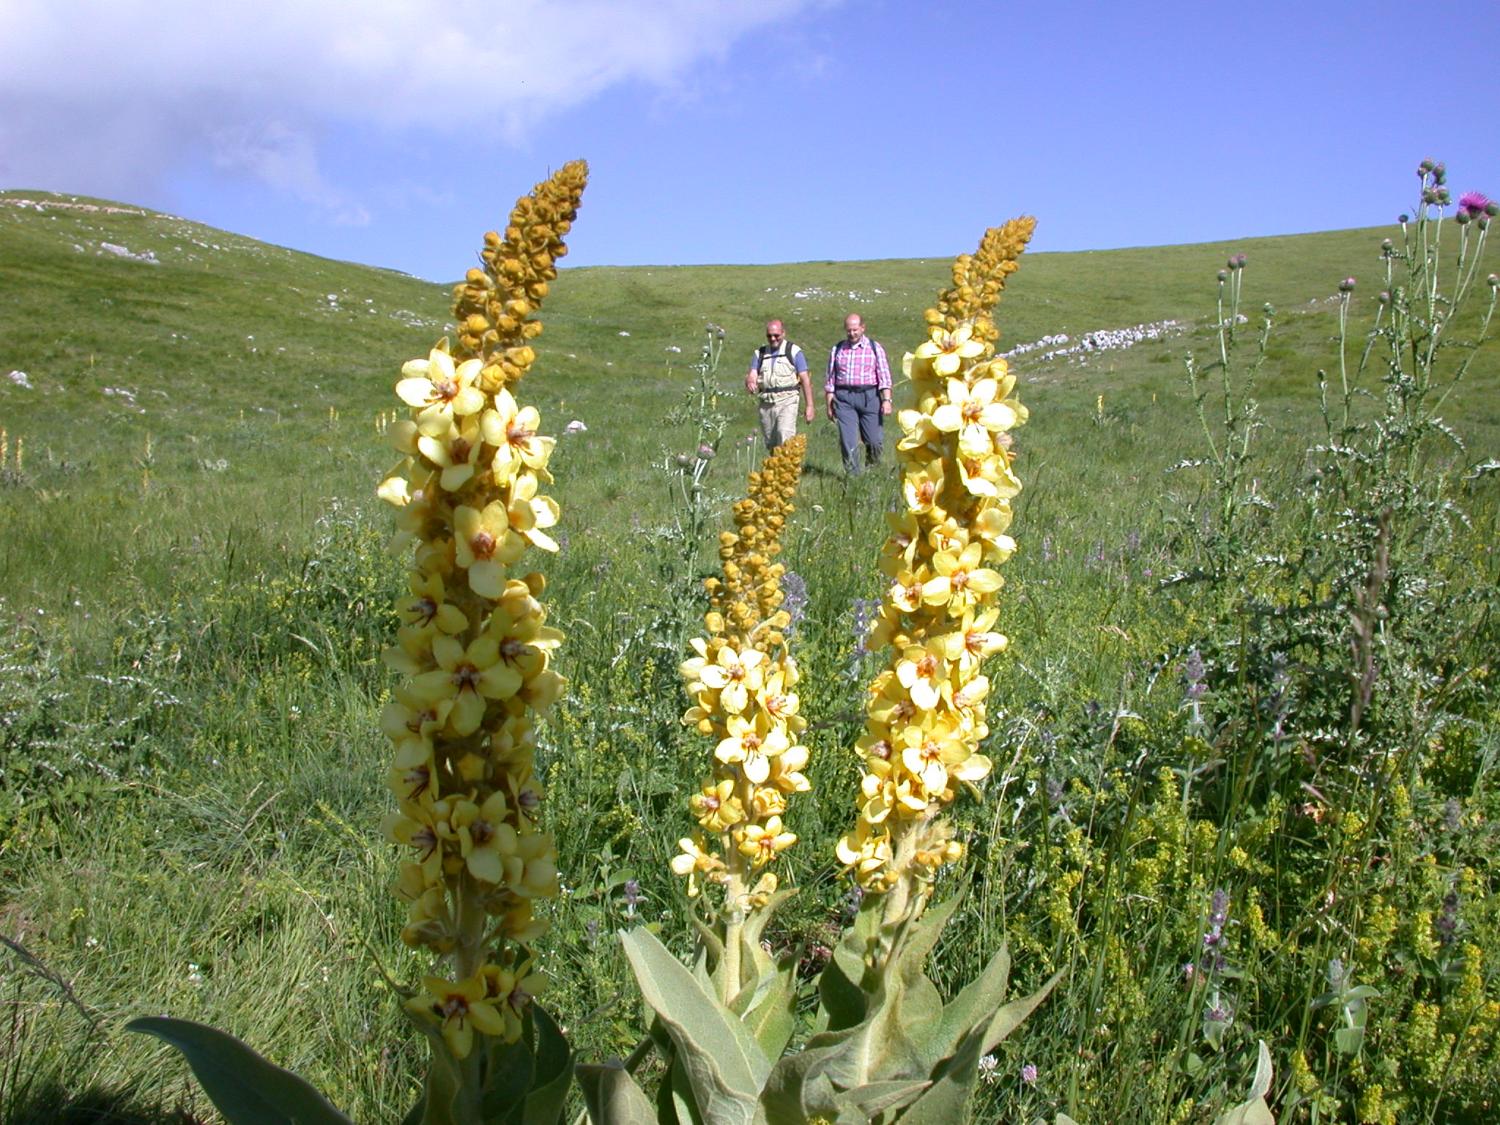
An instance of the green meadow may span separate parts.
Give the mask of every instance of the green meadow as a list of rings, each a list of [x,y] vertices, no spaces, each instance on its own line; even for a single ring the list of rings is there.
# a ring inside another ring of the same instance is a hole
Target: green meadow
[[[990,776],[959,811],[971,854],[938,892],[965,895],[932,972],[953,989],[1008,940],[1018,993],[1065,969],[1056,991],[983,1067],[974,1121],[1209,1121],[1246,1094],[1261,1041],[1272,1055],[1277,1121],[1479,1122],[1500,1117],[1500,559],[1497,555],[1500,346],[1477,346],[1494,293],[1481,267],[1424,387],[1393,387],[1379,351],[1357,372],[1368,332],[1382,325],[1383,238],[1403,243],[1396,226],[1186,246],[1024,256],[995,314],[1031,421],[1017,433],[1019,496],[1000,624],[1011,644],[991,665]],[[402,1017],[396,992],[427,968],[399,939],[405,909],[388,890],[399,859],[379,828],[392,803],[379,716],[393,679],[381,662],[406,583],[376,486],[399,457],[384,441],[399,368],[448,332],[449,290],[405,275],[311,257],[124,204],[31,192],[0,193],[0,1123],[217,1121],[178,1055],[121,1027],[131,1017],[165,1013],[221,1026],[312,1081],[357,1122],[399,1121],[417,1094],[427,1048]],[[950,256],[912,261],[563,269],[542,310],[537,364],[518,390],[559,441],[552,459],[561,551],[539,561],[568,689],[541,732],[541,762],[565,891],[537,948],[552,985],[543,999],[586,1062],[627,1056],[647,1022],[615,934],[645,924],[687,957],[692,905],[669,870],[709,748],[687,727],[678,668],[700,628],[716,535],[763,453],[742,376],[766,318],[782,318],[818,373],[849,311],[896,357],[925,339],[921,313],[949,281]],[[832,425],[819,414],[782,559],[808,595],[794,630],[814,790],[794,804],[787,876],[800,892],[778,915],[772,945],[802,951],[810,982],[837,933],[849,889],[832,850],[853,819],[864,686],[874,670],[855,620],[884,587],[875,562],[899,493],[892,468],[845,478]],[[1228,378],[1209,370],[1196,395],[1185,373],[1220,357],[1218,270],[1246,254]],[[675,459],[697,445],[705,418],[720,437],[696,499]],[[1457,226],[1444,226],[1439,285],[1456,286]],[[569,241],[588,240],[588,195]]]

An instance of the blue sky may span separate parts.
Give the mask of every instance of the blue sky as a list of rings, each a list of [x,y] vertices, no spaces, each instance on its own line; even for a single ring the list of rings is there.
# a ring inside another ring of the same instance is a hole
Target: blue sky
[[[567,264],[705,263],[942,256],[971,248],[984,228],[1021,212],[1039,217],[1034,250],[1100,249],[1376,225],[1413,206],[1416,162],[1428,155],[1448,163],[1451,188],[1500,195],[1500,131],[1495,110],[1493,24],[1480,7],[1423,9],[1407,3],[1268,0],[1258,4],[1025,2],[901,3],[888,0],[270,0],[203,5],[200,0],[0,0],[0,186],[92,194],[157,208],[281,245],[446,280],[470,265],[482,232],[500,224],[516,196],[566,159],[588,158],[593,172]]]

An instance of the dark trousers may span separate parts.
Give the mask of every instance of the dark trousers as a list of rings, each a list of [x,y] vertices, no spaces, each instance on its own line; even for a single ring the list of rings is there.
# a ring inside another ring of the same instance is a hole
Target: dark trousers
[[[863,467],[859,454],[859,444],[863,442],[866,461],[870,464],[878,463],[882,454],[883,436],[881,406],[878,388],[872,387],[834,387],[834,411],[839,433],[842,458],[846,471],[852,475],[860,474]]]

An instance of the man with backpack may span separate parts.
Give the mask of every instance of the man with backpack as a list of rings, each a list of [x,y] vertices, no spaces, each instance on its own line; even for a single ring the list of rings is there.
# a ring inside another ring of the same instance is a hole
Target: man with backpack
[[[749,393],[758,397],[760,423],[767,450],[775,449],[795,435],[798,400],[805,402],[805,419],[810,424],[814,419],[814,401],[806,359],[801,348],[787,340],[782,321],[772,320],[766,324],[767,345],[755,349],[746,378],[746,386]]]
[[[879,463],[883,444],[883,419],[892,412],[892,376],[885,351],[879,343],[866,336],[862,317],[856,313],[845,318],[846,338],[835,345],[830,354],[825,383],[825,393],[828,417],[837,423],[844,466],[849,475],[858,475],[862,470],[859,446],[863,442],[865,462],[872,464]]]

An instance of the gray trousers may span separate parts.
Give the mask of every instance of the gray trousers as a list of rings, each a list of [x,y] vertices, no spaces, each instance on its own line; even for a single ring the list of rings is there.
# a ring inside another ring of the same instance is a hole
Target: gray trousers
[[[834,411],[839,433],[842,458],[845,470],[852,475],[858,475],[864,469],[859,454],[860,442],[864,445],[865,461],[870,464],[879,463],[883,446],[883,422],[879,392],[876,386],[864,387],[834,387]]]

